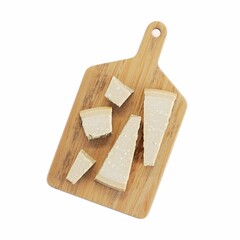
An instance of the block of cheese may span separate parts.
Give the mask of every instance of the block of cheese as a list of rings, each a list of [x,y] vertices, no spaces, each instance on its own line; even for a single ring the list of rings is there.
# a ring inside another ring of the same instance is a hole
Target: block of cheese
[[[129,119],[109,153],[95,179],[97,181],[105,185],[117,190],[121,191],[125,191],[129,177],[136,145],[138,134],[138,130],[140,125],[141,119],[139,116],[131,115]]]
[[[124,84],[118,79],[114,76],[113,76],[107,90],[104,96],[120,108],[122,105],[134,91],[130,88]]]
[[[168,125],[174,103],[177,96],[175,93],[154,89],[145,89],[144,94],[144,153],[144,166],[154,166],[162,141],[165,131]]]
[[[66,178],[68,180],[73,184],[74,184],[90,169],[96,161],[89,156],[83,149],[81,149],[76,158],[70,170],[69,170],[68,174]]]
[[[112,108],[110,107],[100,107],[96,108],[92,108],[80,111],[80,116],[82,120],[82,124],[85,134],[89,140],[95,139],[107,136],[108,135],[112,132]]]

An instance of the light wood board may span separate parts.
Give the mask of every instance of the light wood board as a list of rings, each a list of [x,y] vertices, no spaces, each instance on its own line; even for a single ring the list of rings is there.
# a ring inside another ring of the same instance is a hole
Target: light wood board
[[[158,66],[158,61],[160,54],[166,35],[166,27],[161,22],[153,22],[147,28],[141,44],[136,56],[132,58],[109,63],[102,64],[90,67],[85,73],[71,111],[49,172],[48,177],[48,181],[49,185],[55,188],[116,210],[138,218],[144,218],[148,214],[158,187],[181,123],[187,106],[185,99],[177,89],[170,81]],[[95,177],[108,153],[113,145],[131,114],[140,115],[143,121],[143,112],[144,88],[155,88],[177,93],[177,97],[174,106],[168,127],[165,133],[164,138],[157,159],[155,167],[144,167],[143,162],[143,124],[141,123],[136,149],[127,188],[125,192],[121,192],[102,185],[94,180]],[[87,140],[81,125],[81,120],[79,116],[79,111],[84,109],[103,106],[113,106],[113,134],[105,138],[91,141]],[[96,164],[74,185],[66,180],[66,176],[78,153],[82,148],[96,160]],[[113,74],[128,86],[135,91],[120,109],[104,97],[106,91]],[[159,29],[161,33],[160,37],[155,37],[151,34],[153,29]]]

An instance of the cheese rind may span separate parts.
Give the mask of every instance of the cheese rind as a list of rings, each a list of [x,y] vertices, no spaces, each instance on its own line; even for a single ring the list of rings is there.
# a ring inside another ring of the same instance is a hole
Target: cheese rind
[[[172,110],[177,94],[161,90],[153,89],[145,89],[144,94],[145,95],[144,102],[144,166],[154,166],[156,161],[157,156],[166,130],[168,125]]]
[[[106,186],[114,189],[120,191],[125,191],[126,187],[126,184],[125,183],[121,183],[105,177],[101,175],[98,174],[96,178],[94,179],[98,182]]]
[[[74,184],[90,169],[96,161],[82,149],[81,149],[76,158],[73,164],[70,169],[66,178],[68,180],[73,184]]]
[[[122,131],[109,153],[97,175],[95,178],[95,180],[107,186],[120,191],[125,191],[129,177],[136,145],[137,138],[138,136],[138,132],[141,120],[141,117],[133,115],[131,115],[129,119],[125,125]]]
[[[82,124],[85,134],[89,140],[95,139],[107,136],[108,135],[112,132],[112,108],[110,107],[100,107],[96,108],[92,108],[83,110],[79,113],[82,120]]]
[[[118,79],[114,76],[113,76],[107,90],[104,96],[120,108],[122,105],[129,97],[134,91],[129,87],[123,83]]]

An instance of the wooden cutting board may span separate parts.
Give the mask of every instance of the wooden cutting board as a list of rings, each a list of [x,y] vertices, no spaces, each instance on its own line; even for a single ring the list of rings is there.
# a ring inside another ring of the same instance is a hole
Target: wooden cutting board
[[[128,59],[93,66],[87,69],[82,81],[67,122],[48,175],[48,181],[49,185],[55,188],[116,210],[133,216],[139,218],[144,218],[148,213],[152,204],[155,195],[180,126],[187,106],[185,99],[177,89],[170,81],[158,66],[158,61],[163,44],[166,37],[166,27],[161,22],[153,22],[147,28],[139,49],[135,57]],[[131,114],[139,115],[143,118],[144,88],[153,88],[160,89],[177,93],[177,96],[168,127],[165,133],[163,141],[154,167],[144,167],[143,162],[143,133],[142,122],[140,128],[132,167],[126,191],[122,192],[112,189],[94,181],[95,177],[108,153],[113,145]],[[113,131],[112,135],[102,139],[88,141],[84,133],[79,115],[79,111],[84,109],[102,106],[113,106]],[[88,153],[98,162],[74,185],[66,180],[66,176],[80,149],[84,149]],[[120,109],[104,97],[106,91],[113,74],[131,88],[135,91]],[[152,34],[152,30],[156,31],[160,30],[160,36],[155,38]]]

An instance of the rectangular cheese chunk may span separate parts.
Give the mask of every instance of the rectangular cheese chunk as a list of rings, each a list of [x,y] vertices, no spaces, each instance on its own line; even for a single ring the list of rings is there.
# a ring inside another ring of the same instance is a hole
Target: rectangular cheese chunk
[[[145,89],[144,94],[145,94],[144,105],[144,166],[154,166],[162,141],[164,135],[168,125],[174,103],[177,96],[175,93],[154,89]]]
[[[129,87],[127,86],[114,76],[113,76],[107,90],[104,96],[120,108],[122,105],[129,97],[134,91]]]
[[[82,120],[82,124],[85,134],[89,140],[91,140],[107,136],[108,135],[112,132],[112,108],[110,107],[96,107],[98,108],[93,108],[87,109],[80,111],[80,116]]]

